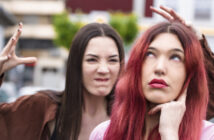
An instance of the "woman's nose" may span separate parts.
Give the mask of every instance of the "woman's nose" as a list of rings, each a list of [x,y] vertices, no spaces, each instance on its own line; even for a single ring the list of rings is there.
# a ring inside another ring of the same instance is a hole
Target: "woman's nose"
[[[97,72],[103,74],[105,74],[109,72],[108,64],[104,62],[103,62],[99,64]]]
[[[155,68],[155,74],[161,76],[161,75],[165,75],[167,70],[167,64],[165,58],[159,58],[156,63]]]

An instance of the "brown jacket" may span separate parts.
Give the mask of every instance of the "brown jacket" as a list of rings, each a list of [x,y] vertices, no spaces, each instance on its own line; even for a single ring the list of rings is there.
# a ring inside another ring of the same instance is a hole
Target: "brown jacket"
[[[55,119],[55,115],[57,111],[58,106],[58,102],[52,97],[56,96],[54,91],[41,91],[33,95],[30,95],[21,97],[14,102],[12,103],[6,103],[0,104],[0,140],[49,140],[50,138],[50,134],[47,123]]]

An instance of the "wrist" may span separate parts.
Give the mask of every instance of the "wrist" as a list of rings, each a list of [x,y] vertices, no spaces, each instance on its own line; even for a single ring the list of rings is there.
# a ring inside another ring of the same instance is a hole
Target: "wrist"
[[[163,132],[160,131],[161,140],[179,140],[179,138],[178,131],[174,131],[170,130],[169,131],[165,130],[167,131],[161,131]]]

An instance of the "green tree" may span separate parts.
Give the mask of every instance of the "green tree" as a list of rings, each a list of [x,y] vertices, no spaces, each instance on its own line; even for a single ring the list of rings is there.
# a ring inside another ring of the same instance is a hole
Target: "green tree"
[[[134,40],[138,33],[138,29],[137,18],[134,14],[126,14],[119,12],[115,13],[112,13],[111,15],[110,22],[109,22],[112,27],[119,33],[123,40],[125,44],[126,45],[127,45],[131,44]]]
[[[72,41],[77,31],[82,27],[82,23],[80,22],[71,22],[69,18],[69,14],[66,12],[64,12],[60,14],[54,16],[53,21],[54,28],[56,33],[56,38],[54,39],[54,43],[58,46],[62,46],[68,49],[69,49]]]

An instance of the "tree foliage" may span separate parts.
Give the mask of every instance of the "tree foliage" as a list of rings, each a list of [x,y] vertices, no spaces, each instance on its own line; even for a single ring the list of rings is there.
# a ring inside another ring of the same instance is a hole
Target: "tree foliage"
[[[83,26],[83,23],[80,21],[71,21],[69,18],[69,14],[66,12],[64,12],[60,14],[54,16],[53,21],[54,28],[56,33],[56,36],[54,40],[54,43],[58,46],[67,47],[65,48],[69,49],[73,39],[78,30]],[[126,45],[127,45],[131,44],[134,40],[138,33],[138,29],[137,18],[134,14],[126,14],[119,12],[115,13],[111,13],[109,24],[119,33],[125,44]]]
[[[64,12],[60,14],[54,16],[53,21],[54,28],[56,33],[56,38],[55,36],[54,43],[58,46],[62,46],[67,48],[68,49],[70,48],[72,40],[73,40],[73,38],[78,30],[82,27],[82,24],[79,22],[71,22],[69,18],[69,16],[67,12]]]
[[[125,44],[128,45],[133,42],[138,33],[138,29],[137,18],[134,14],[126,14],[119,12],[117,13],[115,13],[111,14],[110,22],[109,22],[110,24],[114,29],[118,31],[118,32],[122,38]]]

